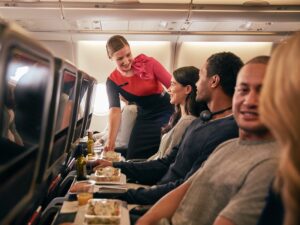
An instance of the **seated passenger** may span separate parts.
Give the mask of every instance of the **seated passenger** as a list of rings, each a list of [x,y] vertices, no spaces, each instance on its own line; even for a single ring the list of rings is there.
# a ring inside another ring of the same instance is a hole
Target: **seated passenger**
[[[157,152],[147,160],[152,160],[156,159],[161,158],[169,153],[172,148],[176,145],[180,143],[182,137],[186,129],[196,117],[198,117],[202,110],[207,109],[206,104],[196,102],[196,83],[199,79],[199,70],[195,67],[191,66],[189,67],[182,67],[178,69],[173,72],[173,76],[171,80],[171,85],[168,90],[170,97],[170,103],[175,105],[175,111],[171,117],[169,122],[162,130],[162,136],[159,148]]]
[[[137,163],[129,162],[123,162],[113,163],[113,167],[121,168],[123,174],[124,172],[127,177],[137,181],[142,184],[158,185],[148,188],[130,189],[124,194],[119,197],[129,203],[140,204],[153,204],[164,195],[182,183],[198,169],[216,147],[221,143],[227,140],[238,136],[238,129],[231,112],[232,99],[237,73],[243,64],[240,58],[233,54],[228,52],[223,52],[212,55],[203,66],[200,72],[200,78],[197,83],[197,100],[206,102],[208,107],[212,113],[212,117],[211,121],[203,123],[201,118],[195,119],[187,129],[180,143],[171,149],[170,153],[160,159]],[[100,166],[107,166],[106,162],[99,160]]]
[[[272,55],[267,71],[264,86],[262,90],[260,111],[262,120],[270,129],[279,143],[280,147],[284,152],[280,159],[280,166],[277,175],[265,208],[259,222],[260,225],[270,224],[275,225],[293,225],[300,224],[300,185],[299,181],[300,171],[299,165],[300,155],[299,157],[300,124],[299,107],[297,103],[300,97],[299,84],[300,86],[300,64],[299,66],[300,32],[295,35],[284,43],[278,46]],[[280,195],[283,200],[283,205],[280,199]]]
[[[169,220],[174,225],[180,224],[223,225],[255,225],[265,203],[265,198],[269,186],[275,174],[278,163],[279,152],[278,147],[273,138],[270,132],[260,120],[258,109],[259,96],[263,81],[268,59],[267,55],[251,59],[241,70],[238,75],[235,93],[233,99],[233,113],[239,127],[239,138],[231,140],[221,144],[213,153],[201,168],[186,182],[168,194],[163,198],[144,215],[137,223],[138,225],[157,224],[163,218],[160,224],[168,224]]]
[[[125,104],[123,108],[122,109],[121,118],[121,122],[117,135],[115,143],[115,148],[128,148],[129,139],[131,134],[132,129],[134,125],[137,115],[137,106],[133,103],[129,102],[120,95],[120,100],[124,102]],[[101,132],[93,135],[97,142],[103,144],[101,145],[106,145],[106,143],[108,139],[108,126],[106,126],[106,128]]]

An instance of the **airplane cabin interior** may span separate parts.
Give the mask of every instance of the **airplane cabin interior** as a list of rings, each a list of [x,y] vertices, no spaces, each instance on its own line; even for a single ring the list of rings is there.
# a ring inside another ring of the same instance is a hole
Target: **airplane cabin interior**
[[[199,68],[212,53],[223,51],[231,51],[239,55],[244,62],[258,55],[270,55],[275,48],[300,29],[300,0],[161,0],[0,0],[0,128],[0,147],[2,155],[0,166],[0,224],[57,224],[74,221],[74,216],[64,221],[60,211],[70,192],[69,188],[76,180],[76,160],[82,151],[88,147],[87,135],[89,130],[102,132],[107,125],[109,109],[105,84],[108,76],[116,66],[107,56],[106,41],[113,35],[123,35],[129,42],[134,56],[142,53],[155,58],[171,73],[179,67],[192,66]],[[128,218],[117,224],[130,224]],[[95,146],[95,151],[104,148]]]

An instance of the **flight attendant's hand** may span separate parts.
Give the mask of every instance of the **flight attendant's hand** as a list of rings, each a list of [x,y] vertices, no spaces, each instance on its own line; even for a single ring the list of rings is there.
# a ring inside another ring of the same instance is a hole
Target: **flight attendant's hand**
[[[114,151],[115,146],[114,143],[110,143],[109,140],[106,145],[104,147],[104,151]]]

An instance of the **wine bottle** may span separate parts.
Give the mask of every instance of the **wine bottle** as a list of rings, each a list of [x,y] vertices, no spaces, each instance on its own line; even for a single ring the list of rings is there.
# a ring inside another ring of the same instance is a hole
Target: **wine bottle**
[[[94,155],[94,146],[93,133],[94,132],[90,131],[88,133],[87,149],[88,156],[89,155]]]
[[[79,154],[78,158],[76,160],[76,166],[77,176],[77,180],[85,180],[87,179],[86,175],[87,177],[87,171],[86,166],[87,162],[85,156],[84,158],[83,149],[81,145],[78,145],[78,150],[77,150]]]

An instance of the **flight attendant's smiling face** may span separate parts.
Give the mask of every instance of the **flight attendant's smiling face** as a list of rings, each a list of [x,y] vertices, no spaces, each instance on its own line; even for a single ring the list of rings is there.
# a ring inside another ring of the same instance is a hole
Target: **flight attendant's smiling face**
[[[123,48],[117,51],[112,55],[111,59],[115,61],[117,66],[118,71],[125,75],[129,72],[131,71],[131,67],[133,60],[130,47],[127,45],[126,44]]]

